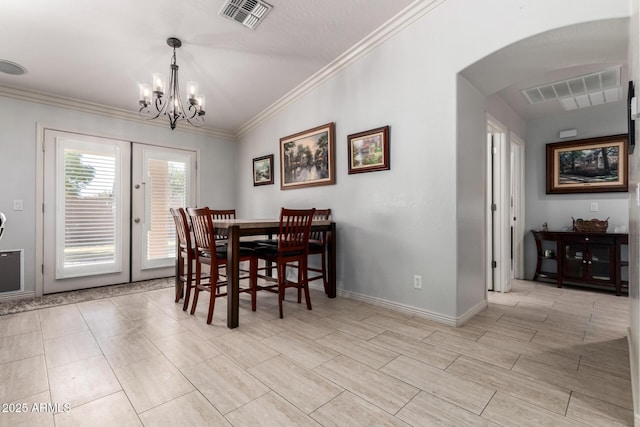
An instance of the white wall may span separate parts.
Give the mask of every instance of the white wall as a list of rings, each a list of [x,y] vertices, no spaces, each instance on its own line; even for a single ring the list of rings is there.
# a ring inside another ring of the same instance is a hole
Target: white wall
[[[528,230],[541,228],[546,221],[550,230],[559,230],[563,227],[572,225],[571,217],[587,219],[595,218],[602,219],[609,217],[609,231],[612,232],[616,226],[628,226],[629,222],[628,201],[630,196],[628,192],[610,193],[561,194],[546,194],[546,144],[549,143],[627,133],[626,105],[623,101],[594,109],[579,110],[552,117],[527,122],[526,142],[525,217],[527,232],[525,236],[525,277],[531,279],[534,275],[537,254],[533,237]],[[558,131],[572,128],[578,129],[578,135],[574,138],[559,140]],[[597,202],[599,210],[595,212],[590,211],[591,202]]]
[[[508,129],[510,133],[513,133],[520,138],[524,139],[526,132],[526,123],[504,100],[499,94],[494,94],[486,97],[486,111],[495,119]],[[507,141],[509,141],[509,135],[507,135]]]
[[[485,106],[485,97],[472,86],[466,79],[459,75],[457,89],[457,197],[457,283],[458,287],[457,304],[457,314],[463,314],[484,307],[485,304],[477,305],[485,300],[486,289],[483,285],[487,266],[485,244],[487,234],[486,225],[486,158],[487,154]]]
[[[630,325],[628,338],[629,342],[635,421],[635,426],[640,426],[640,305],[640,208],[633,191],[640,181],[640,149],[636,147],[634,154],[629,157],[630,165],[630,188],[632,189],[629,206],[629,250],[630,262],[629,273]],[[629,76],[635,83],[635,89],[636,97],[640,97],[640,0],[631,0],[632,12],[629,53]],[[636,146],[640,143],[640,118],[635,123]]]
[[[170,130],[169,126],[161,127],[86,113],[0,96],[0,210],[7,215],[7,226],[3,238],[0,242],[0,250],[13,249],[24,249],[24,273],[25,292],[33,292],[35,288],[36,272],[40,270],[36,265],[36,208],[36,180],[42,171],[36,171],[36,143],[37,125],[52,128],[132,141],[196,149],[200,150],[200,204],[235,207],[236,187],[232,178],[236,173],[237,146],[232,142],[196,134]],[[13,211],[13,200],[24,200],[24,211]]]
[[[484,204],[460,199],[485,180],[479,175],[485,159],[480,155],[475,164],[457,154],[469,149],[470,139],[459,139],[456,98],[458,86],[457,73],[485,56],[514,42],[557,27],[594,20],[628,16],[628,0],[587,3],[576,9],[571,1],[506,2],[497,0],[478,2],[448,0],[347,68],[270,117],[241,137],[240,164],[250,165],[252,158],[274,152],[278,168],[278,138],[332,121],[336,121],[336,186],[280,191],[278,185],[253,188],[249,174],[240,178],[240,207],[256,216],[275,216],[281,206],[301,206],[332,207],[338,225],[338,285],[343,291],[419,310],[426,315],[441,316],[444,321],[455,321],[465,315],[465,310],[484,301],[483,251],[459,250],[459,237],[473,224],[483,224]],[[348,176],[346,172],[346,136],[351,133],[386,125],[391,125],[391,171]],[[484,236],[475,230],[463,242],[471,248],[483,248]],[[413,274],[425,276],[423,290],[413,290]],[[487,25],[485,16],[501,25]],[[484,133],[477,141],[484,147]],[[460,173],[464,182],[456,181]]]

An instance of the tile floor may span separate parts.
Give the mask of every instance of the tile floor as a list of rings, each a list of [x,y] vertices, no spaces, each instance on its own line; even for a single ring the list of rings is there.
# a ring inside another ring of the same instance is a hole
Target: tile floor
[[[581,289],[558,289],[549,284],[517,281],[511,294],[490,294],[489,307],[459,329],[345,298],[327,299],[320,292],[312,291],[313,311],[293,302],[285,302],[285,319],[278,319],[276,295],[260,293],[257,313],[250,312],[248,298],[241,301],[240,328],[227,330],[225,299],[217,300],[213,326],[205,325],[206,298],[202,300],[194,317],[183,312],[172,300],[172,288],[168,288],[0,316],[0,426],[114,426],[285,425],[362,426],[380,425],[415,426],[448,425],[597,426],[632,425],[632,404],[627,342],[628,298]]]

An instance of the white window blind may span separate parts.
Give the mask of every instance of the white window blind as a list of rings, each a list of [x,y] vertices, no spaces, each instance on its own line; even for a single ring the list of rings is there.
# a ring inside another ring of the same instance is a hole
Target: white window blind
[[[144,174],[145,178],[145,227],[143,268],[154,268],[173,265],[176,251],[175,230],[175,225],[169,209],[188,206],[190,166],[190,157],[149,150],[145,152]]]
[[[119,272],[122,264],[120,246],[122,222],[121,207],[122,190],[120,176],[121,167],[120,148],[114,145],[90,142],[59,139],[57,143],[56,222],[56,278],[63,278]]]

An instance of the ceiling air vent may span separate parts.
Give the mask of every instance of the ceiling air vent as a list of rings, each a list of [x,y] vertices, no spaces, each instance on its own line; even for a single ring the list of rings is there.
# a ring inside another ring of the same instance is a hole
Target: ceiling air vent
[[[573,110],[622,100],[621,74],[621,66],[612,68],[597,72],[522,90],[522,93],[530,104],[557,99],[565,110]]]
[[[260,23],[272,8],[271,4],[258,0],[227,0],[223,5],[219,13],[222,16],[237,22],[248,28],[253,29]]]

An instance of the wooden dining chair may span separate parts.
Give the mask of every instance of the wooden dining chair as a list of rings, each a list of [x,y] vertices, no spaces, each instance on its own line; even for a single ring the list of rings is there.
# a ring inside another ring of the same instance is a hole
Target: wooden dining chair
[[[280,216],[278,242],[277,246],[267,244],[258,246],[255,250],[259,259],[264,259],[268,266],[271,262],[276,264],[277,278],[276,277],[280,319],[283,318],[283,302],[286,289],[292,287],[298,290],[297,302],[301,304],[301,294],[304,290],[306,305],[308,310],[312,310],[308,286],[308,274],[307,267],[310,231],[315,209],[297,210],[282,208]],[[298,270],[297,282],[288,281],[286,274],[289,265],[296,265]],[[259,289],[273,290],[268,286],[263,286]],[[274,278],[263,276],[266,280],[273,280]]]
[[[211,215],[213,220],[223,220],[236,219],[236,209],[230,209],[220,210],[210,209]],[[225,244],[228,236],[228,230],[224,228],[215,228],[214,233],[215,231],[216,240],[218,244]]]
[[[183,311],[187,310],[193,282],[193,266],[195,258],[195,253],[190,234],[188,221],[184,208],[175,209],[170,207],[170,212],[173,218],[176,229],[176,252],[178,272],[176,277],[177,283],[176,289],[175,302],[177,303],[184,294]]]
[[[210,291],[210,300],[207,319],[207,325],[212,322],[216,298],[227,296],[227,289],[223,293],[220,288],[227,287],[226,277],[222,276],[219,272],[220,267],[227,265],[227,246],[217,246],[211,211],[208,207],[201,208],[187,208],[195,239],[196,279],[194,296],[190,314],[195,314],[200,291]],[[247,292],[251,294],[252,311],[256,310],[257,271],[257,258],[254,250],[241,247],[239,261],[248,261],[250,266],[249,275],[239,279],[249,279],[250,283],[249,288],[241,288],[239,292]],[[201,283],[200,279],[203,267],[208,265],[209,283]]]
[[[326,294],[328,290],[327,262],[326,260],[327,238],[327,231],[311,231],[309,241],[309,255],[321,255],[321,264],[319,268],[317,267],[308,266],[307,269],[315,273],[321,273],[314,276],[309,277],[308,281],[322,280],[325,292]],[[331,209],[316,209],[313,218],[315,220],[329,220],[331,217]]]

